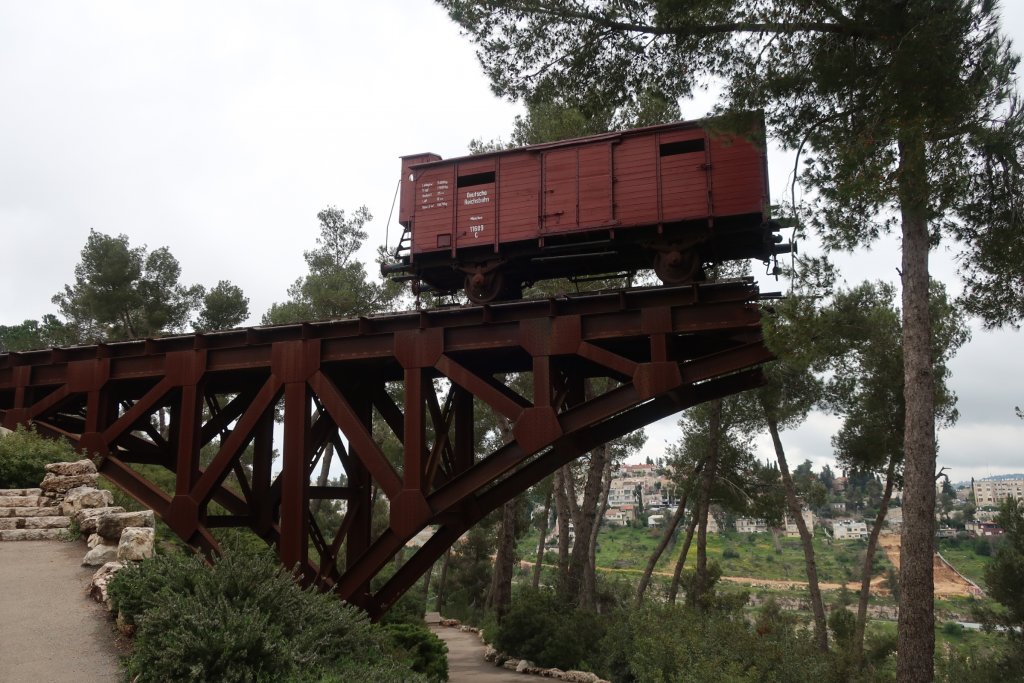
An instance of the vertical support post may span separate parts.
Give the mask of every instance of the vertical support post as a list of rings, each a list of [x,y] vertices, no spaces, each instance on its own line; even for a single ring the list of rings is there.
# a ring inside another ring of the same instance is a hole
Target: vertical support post
[[[345,558],[345,568],[350,571],[370,547],[371,539],[373,504],[371,476],[359,458],[356,445],[349,443],[349,456],[345,461],[349,487],[351,491],[346,514],[352,516],[346,537]],[[358,395],[347,395],[350,404],[368,431],[372,433],[373,411],[369,392],[359,392]],[[353,595],[357,604],[363,596],[369,596],[369,578],[354,590]]]
[[[252,511],[255,529],[260,536],[266,539],[270,533],[274,519],[273,515],[271,489],[271,471],[273,455],[274,422],[273,418],[274,414],[271,408],[260,420],[256,428],[254,436],[254,449],[252,478],[253,500],[258,507]]]
[[[171,432],[174,436],[176,451],[176,495],[186,495],[191,491],[198,476],[198,461],[202,413],[202,391],[197,384],[188,384],[181,388],[179,404],[172,410]]]
[[[552,402],[550,356],[546,355],[538,355],[533,358],[533,402],[535,407],[550,407]]]
[[[285,387],[284,440],[283,448],[282,487],[279,550],[280,560],[289,571],[297,565],[304,571],[307,567],[308,551],[308,490],[309,484],[306,467],[310,425],[310,392],[304,381],[286,383]]]
[[[454,421],[455,428],[454,443],[455,472],[456,474],[466,471],[474,464],[474,447],[475,441],[473,407],[473,395],[458,385],[453,386],[454,396],[454,408],[455,412]]]
[[[404,420],[403,490],[423,491],[423,478],[425,431],[424,385],[429,383],[422,368],[407,368],[405,374],[406,402]]]

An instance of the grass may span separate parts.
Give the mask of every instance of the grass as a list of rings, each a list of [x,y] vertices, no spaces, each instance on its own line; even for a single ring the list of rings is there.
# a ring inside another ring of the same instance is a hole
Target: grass
[[[806,581],[806,576],[802,547],[799,539],[779,537],[777,547],[771,534],[744,534],[729,533],[708,535],[708,557],[719,562],[725,576],[752,577],[779,580]],[[651,554],[659,542],[661,530],[622,528],[602,529],[599,536],[596,557],[598,567],[624,571],[643,571]],[[819,534],[814,540],[819,579],[824,582],[840,583],[857,579],[861,560],[867,544],[862,541],[833,542]],[[682,540],[681,532],[662,556],[655,571],[669,572],[673,570]],[[874,570],[875,575],[886,572],[889,564],[880,550],[876,555]],[[696,548],[695,544],[691,548],[691,558],[695,556]]]
[[[992,557],[975,553],[975,541],[970,539],[963,541],[952,539],[941,539],[939,543],[939,551],[947,561],[951,564],[962,574],[982,587],[986,588],[984,573]]]

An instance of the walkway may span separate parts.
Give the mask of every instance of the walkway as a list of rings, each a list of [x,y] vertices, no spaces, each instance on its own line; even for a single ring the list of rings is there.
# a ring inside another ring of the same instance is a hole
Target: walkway
[[[446,642],[448,649],[449,683],[529,683],[533,681],[546,680],[530,675],[517,673],[494,665],[484,660],[484,647],[476,633],[463,632],[455,628],[441,626],[437,623],[432,623],[428,613],[428,624],[431,630]]]
[[[86,549],[81,542],[48,541],[0,542],[0,588],[3,594],[3,608],[0,614],[0,680],[13,683],[31,682],[50,683],[113,683],[118,680],[118,657],[115,648],[115,634],[105,608],[88,597],[87,590],[94,569],[79,566]]]

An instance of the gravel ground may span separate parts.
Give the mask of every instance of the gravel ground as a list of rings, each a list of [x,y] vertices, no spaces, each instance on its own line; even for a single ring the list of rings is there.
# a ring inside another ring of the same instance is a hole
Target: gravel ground
[[[0,681],[7,683],[112,683],[119,680],[117,638],[107,611],[88,596],[88,584],[95,569],[79,566],[87,549],[83,542],[41,541],[0,542]]]

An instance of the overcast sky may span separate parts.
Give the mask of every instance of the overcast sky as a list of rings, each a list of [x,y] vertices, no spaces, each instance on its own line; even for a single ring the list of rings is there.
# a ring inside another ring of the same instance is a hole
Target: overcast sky
[[[425,0],[378,0],[366,3],[309,2],[0,2],[0,293],[0,324],[15,324],[56,310],[49,299],[69,282],[90,228],[112,235],[127,234],[133,245],[167,246],[182,264],[184,282],[211,286],[226,278],[246,291],[255,325],[273,302],[285,300],[287,286],[305,271],[302,251],[313,247],[318,230],[316,212],[331,204],[350,211],[365,203],[374,215],[367,254],[384,242],[402,155],[430,151],[446,157],[463,155],[471,138],[507,138],[519,107],[493,97],[470,45],[437,6]],[[1013,406],[1024,404],[1024,367],[1020,332],[979,332],[954,362],[954,387],[960,398],[960,423],[940,435],[940,461],[956,480],[1024,470],[1024,424],[1013,415]],[[893,239],[840,260],[850,285],[866,278],[895,280],[900,254]],[[836,420],[820,414],[786,438],[792,462],[829,460]],[[670,420],[650,428],[645,454],[656,458],[678,435]],[[1005,27],[1018,45],[1024,45],[1024,8],[1019,0],[1004,2]],[[792,159],[777,151],[772,164],[773,199],[782,199]],[[937,253],[933,271],[957,290],[953,254]],[[687,119],[705,114],[708,103],[684,103]],[[398,236],[392,219],[390,243]],[[769,280],[763,290],[782,288]]]

